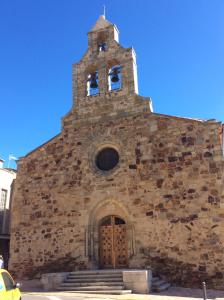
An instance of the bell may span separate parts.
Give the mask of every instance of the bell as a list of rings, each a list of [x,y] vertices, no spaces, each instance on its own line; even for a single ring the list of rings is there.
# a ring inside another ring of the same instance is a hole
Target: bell
[[[113,69],[111,75],[111,80],[114,84],[115,83],[119,81],[118,73],[118,69]]]
[[[90,88],[94,89],[98,88],[98,84],[96,78],[96,74],[91,74],[90,83]]]
[[[101,43],[99,46],[99,51],[101,52],[102,51],[106,51],[107,49],[107,44],[105,43]]]

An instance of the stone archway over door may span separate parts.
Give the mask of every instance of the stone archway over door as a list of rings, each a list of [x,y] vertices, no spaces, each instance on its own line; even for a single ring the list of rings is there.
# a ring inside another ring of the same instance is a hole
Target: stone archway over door
[[[124,220],[117,216],[112,215],[108,216],[101,221],[99,227],[99,244],[100,268],[123,268],[128,266],[127,243],[127,230],[126,225]]]

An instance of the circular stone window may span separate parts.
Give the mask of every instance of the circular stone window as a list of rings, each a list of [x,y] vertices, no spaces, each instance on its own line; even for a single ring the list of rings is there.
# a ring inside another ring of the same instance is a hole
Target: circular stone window
[[[97,167],[101,170],[103,171],[107,171],[111,170],[118,164],[119,160],[119,155],[117,151],[113,148],[109,148],[109,147],[101,150],[97,153],[95,162]]]

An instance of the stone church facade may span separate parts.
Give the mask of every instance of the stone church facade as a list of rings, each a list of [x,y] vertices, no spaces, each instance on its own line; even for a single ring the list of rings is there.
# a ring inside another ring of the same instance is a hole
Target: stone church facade
[[[214,120],[205,121],[171,116],[153,113],[150,99],[138,95],[136,63],[134,48],[124,48],[119,44],[117,27],[101,16],[93,28],[88,34],[88,49],[81,60],[73,66],[73,107],[63,119],[61,133],[20,159],[14,194],[11,230],[10,269],[20,277],[33,276],[37,273],[86,269],[111,268],[151,268],[154,274],[160,274],[172,282],[189,286],[199,286],[202,280],[206,280],[209,285],[220,288],[223,282],[224,262],[224,206],[223,181],[222,124]]]

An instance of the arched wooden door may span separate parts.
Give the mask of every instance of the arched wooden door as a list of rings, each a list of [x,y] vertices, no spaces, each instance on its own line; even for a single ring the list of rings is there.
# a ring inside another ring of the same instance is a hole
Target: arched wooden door
[[[100,243],[99,247],[100,261],[100,268],[122,268],[127,267],[128,263],[127,254],[127,243],[126,226],[125,221],[120,218],[116,216],[108,216],[102,220],[99,230]]]

